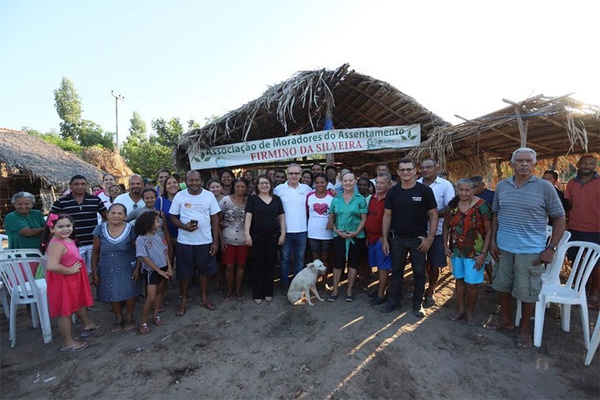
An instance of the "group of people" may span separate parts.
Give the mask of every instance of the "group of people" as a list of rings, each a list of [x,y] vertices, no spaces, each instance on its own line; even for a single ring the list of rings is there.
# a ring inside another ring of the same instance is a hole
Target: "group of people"
[[[380,312],[389,313],[401,307],[401,299],[411,297],[413,316],[423,318],[427,308],[435,304],[435,290],[440,271],[450,258],[456,283],[457,309],[452,320],[465,319],[470,326],[476,323],[475,310],[479,287],[487,271],[492,290],[499,292],[503,319],[484,327],[491,329],[513,328],[510,304],[513,297],[523,301],[523,318],[516,344],[523,347],[531,346],[529,321],[538,295],[543,264],[551,262],[566,225],[565,210],[570,210],[569,227],[573,240],[600,241],[600,186],[594,157],[586,154],[577,162],[578,174],[568,185],[562,202],[552,170],[542,178],[535,177],[536,153],[530,148],[519,148],[511,158],[514,175],[498,183],[495,193],[486,188],[481,177],[460,178],[455,185],[441,177],[436,160],[399,160],[395,181],[387,164],[381,162],[374,179],[315,163],[307,171],[294,162],[284,170],[270,170],[256,177],[250,170],[237,179],[231,170],[223,170],[218,178],[204,182],[199,171],[187,171],[183,190],[179,180],[164,169],[157,174],[157,186],[146,189],[142,176],[131,175],[128,191],[117,196],[110,195],[116,180],[111,174],[104,175],[102,190],[95,195],[87,193],[87,179],[79,174],[70,179],[70,192],[56,201],[46,222],[40,212],[32,209],[35,198],[27,193],[17,193],[12,199],[16,210],[5,218],[11,248],[42,247],[48,255],[47,272],[50,314],[58,318],[65,351],[85,349],[87,342],[72,339],[70,317],[73,312],[83,321],[83,337],[89,336],[98,328],[84,310],[92,304],[88,272],[99,301],[110,303],[116,318],[111,331],[135,329],[134,306],[145,285],[146,298],[137,327],[140,333],[149,333],[148,315],[157,327],[163,323],[159,314],[165,310],[166,282],[174,277],[179,281],[181,301],[175,315],[183,316],[188,308],[190,284],[198,278],[202,305],[211,311],[217,307],[208,298],[208,278],[223,271],[226,288],[224,298],[244,301],[243,286],[245,272],[249,268],[253,302],[273,301],[277,264],[280,268],[281,291],[285,294],[293,275],[303,269],[306,259],[322,259],[333,268],[333,286],[327,300],[337,301],[343,274],[347,267],[346,302],[354,302],[357,277],[367,278],[375,267],[380,285],[370,294],[372,305],[382,305]],[[409,259],[415,281],[412,293],[403,293],[404,270]],[[598,307],[598,267],[592,274],[589,304]],[[545,240],[549,218],[553,228],[552,238]],[[362,257],[368,259],[366,271],[362,266]],[[496,261],[492,279],[492,258]]]

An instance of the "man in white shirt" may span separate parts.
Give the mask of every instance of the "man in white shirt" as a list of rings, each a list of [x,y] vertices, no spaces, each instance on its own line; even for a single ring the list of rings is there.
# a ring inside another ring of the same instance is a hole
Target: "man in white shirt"
[[[142,192],[144,188],[143,178],[137,174],[133,174],[129,179],[129,192],[124,193],[116,197],[112,204],[118,203],[124,205],[127,211],[128,217],[135,209],[140,208],[145,206],[142,196]],[[127,217],[126,220],[128,223],[131,219]]]
[[[281,280],[283,293],[287,295],[287,289],[289,285],[290,259],[294,257],[294,273],[298,273],[304,268],[304,260],[307,238],[307,224],[306,201],[307,196],[311,189],[308,185],[299,182],[301,177],[302,169],[300,165],[293,163],[287,167],[287,181],[275,187],[274,194],[280,197],[285,211],[286,238],[281,250]]]
[[[214,195],[210,191],[202,189],[201,174],[197,171],[189,171],[186,175],[186,182],[187,188],[177,193],[172,202],[169,212],[172,223],[178,228],[176,253],[177,261],[177,278],[180,282],[181,296],[181,303],[176,312],[177,317],[185,314],[187,307],[187,293],[189,285],[197,271],[200,277],[201,304],[209,310],[214,310],[216,306],[207,299],[207,288],[208,276],[217,272],[217,265],[215,257],[218,250],[219,221],[218,214],[221,210]]]
[[[422,183],[431,188],[436,199],[438,215],[439,218],[434,240],[430,248],[427,253],[427,262],[426,266],[429,279],[429,284],[425,294],[424,307],[430,307],[435,305],[434,293],[440,273],[440,269],[447,266],[447,259],[442,238],[444,218],[447,206],[450,201],[455,195],[455,191],[453,185],[447,180],[438,176],[439,167],[435,160],[429,158],[421,161],[419,170],[420,170],[422,177],[416,181]]]

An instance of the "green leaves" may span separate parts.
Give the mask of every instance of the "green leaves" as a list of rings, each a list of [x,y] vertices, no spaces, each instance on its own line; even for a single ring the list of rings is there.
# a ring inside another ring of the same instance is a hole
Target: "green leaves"
[[[63,122],[60,125],[62,138],[70,137],[76,140],[77,136],[77,128],[80,123],[82,110],[81,105],[81,100],[75,89],[73,82],[64,76],[58,89],[54,90],[55,108],[60,118]]]

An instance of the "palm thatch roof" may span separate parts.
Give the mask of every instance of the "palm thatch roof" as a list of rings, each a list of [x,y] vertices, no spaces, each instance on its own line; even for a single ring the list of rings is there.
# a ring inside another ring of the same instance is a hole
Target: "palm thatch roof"
[[[16,169],[40,178],[50,185],[61,188],[68,186],[71,177],[77,174],[85,175],[89,182],[100,182],[102,171],[92,165],[87,163],[71,153],[67,152],[56,146],[26,132],[0,128],[0,162],[5,164],[12,169]]]
[[[259,98],[248,103],[201,128],[192,130],[183,135],[174,152],[174,163],[179,170],[188,170],[190,165],[187,152],[196,153],[201,149],[231,143],[308,133],[322,130],[327,116],[331,117],[335,128],[339,129],[421,124],[421,139],[426,138],[435,129],[451,125],[424,107],[411,97],[401,92],[390,84],[350,70],[348,63],[335,70],[300,71],[290,79],[271,87]],[[397,149],[335,154],[336,163],[359,168],[374,166],[377,162],[398,159],[402,152]]]
[[[503,100],[508,106],[495,112],[448,127],[438,127],[432,135],[409,153],[409,157],[419,160],[429,156],[439,161],[441,167],[455,176],[468,176],[488,172],[491,166],[509,160],[513,151],[520,147],[530,147],[536,151],[538,159],[554,159],[554,166],[558,157],[600,151],[600,107],[582,103],[569,96],[549,97],[540,94],[517,103],[509,100]]]

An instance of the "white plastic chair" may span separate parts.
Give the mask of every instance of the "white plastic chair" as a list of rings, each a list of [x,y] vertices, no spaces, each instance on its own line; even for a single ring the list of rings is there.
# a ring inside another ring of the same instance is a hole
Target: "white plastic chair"
[[[599,313],[593,333],[591,337],[589,346],[585,360],[584,365],[589,366],[591,363],[593,357],[599,346],[600,342],[600,315]]]
[[[4,249],[4,251],[0,251],[0,260],[12,258],[24,258],[29,257],[40,258],[44,258],[39,249],[31,248],[26,248],[22,249]]]
[[[1,280],[0,281],[0,302],[3,308],[5,316],[8,320],[9,316],[9,311],[7,298],[6,293],[7,295],[7,290],[5,286]]]
[[[548,282],[556,283],[560,283],[560,274],[564,261],[566,250],[564,247],[565,243],[569,241],[572,233],[565,231],[557,247],[557,251],[552,262],[547,266],[544,272],[541,276],[542,285]],[[522,301],[517,299],[517,305],[515,317],[515,326],[518,326],[522,317]],[[551,235],[552,231],[552,227],[549,227],[548,234]],[[548,239],[550,239],[549,235]]]
[[[41,324],[44,343],[48,343],[52,341],[52,337],[46,291],[46,279],[35,280],[30,267],[30,263],[37,262],[45,266],[45,260],[42,258],[13,258],[11,259],[0,260],[0,276],[10,295],[9,338],[11,342],[11,347],[14,347],[16,343],[16,320],[17,308],[19,304],[31,304],[32,326],[36,328]]]
[[[563,331],[570,332],[570,323],[571,305],[579,305],[583,329],[584,340],[585,348],[588,349],[590,341],[589,330],[589,319],[585,286],[592,271],[600,258],[600,245],[591,242],[575,241],[565,243],[565,250],[572,248],[578,248],[577,254],[573,262],[570,274],[567,281],[564,285],[560,283],[549,282],[543,285],[537,302],[535,312],[534,335],[534,346],[539,347],[541,346],[545,313],[547,303],[556,303],[561,304],[561,327]]]
[[[0,260],[8,259],[13,258],[27,258],[25,257],[43,258],[40,250],[31,248],[32,249],[3,249],[3,251],[0,251]],[[4,310],[6,318],[9,319],[9,311],[7,299],[7,290],[0,277],[0,302]],[[44,277],[45,275],[45,269],[44,267]],[[7,236],[5,235],[0,235],[1,236]],[[45,263],[43,266],[45,267]]]
[[[0,234],[0,251],[1,251],[5,249],[4,243],[6,240],[6,245],[8,248],[8,235],[2,234]]]

